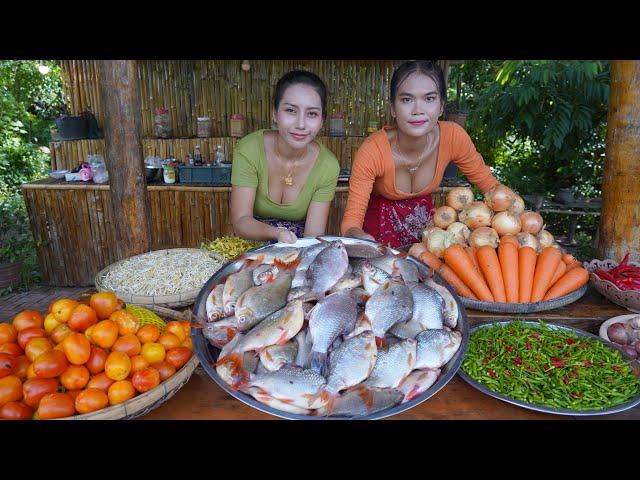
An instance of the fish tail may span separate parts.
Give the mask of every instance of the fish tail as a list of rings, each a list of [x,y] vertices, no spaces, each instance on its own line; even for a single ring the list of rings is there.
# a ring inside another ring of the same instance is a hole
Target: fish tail
[[[232,382],[230,386],[234,389],[241,389],[249,382],[248,373],[244,368],[244,359],[242,353],[231,353],[223,358],[218,360],[215,364],[216,367],[231,363],[230,373]]]
[[[311,364],[310,368],[318,373],[326,378],[327,368],[327,354],[322,352],[312,351],[310,358]]]

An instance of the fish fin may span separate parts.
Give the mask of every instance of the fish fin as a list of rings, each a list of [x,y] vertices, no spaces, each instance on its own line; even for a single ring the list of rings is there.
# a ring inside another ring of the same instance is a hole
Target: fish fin
[[[294,260],[290,262],[284,262],[279,259],[275,259],[273,263],[275,265],[281,270],[295,270],[301,262],[301,259],[299,255],[297,256],[295,260]]]
[[[367,410],[371,410],[373,406],[373,396],[371,391],[367,388],[363,386],[361,386],[356,389],[355,389],[365,404],[367,408]]]
[[[330,243],[330,241],[325,239],[321,236],[316,236],[315,239],[322,243]]]
[[[290,405],[294,403],[294,399],[286,398],[278,398],[279,401],[283,403],[288,404]]]
[[[277,345],[283,345],[288,342],[287,335],[287,331],[284,329],[282,329],[280,336],[276,342]]]
[[[375,337],[375,341],[378,348],[382,348],[386,346],[386,342],[384,337]]]
[[[401,258],[405,258],[409,255],[408,254],[407,252],[400,251],[394,256],[397,256]]]
[[[420,387],[417,385],[416,385],[407,393],[406,398],[407,401],[410,401],[416,397],[420,392]]]
[[[235,352],[229,354],[223,358],[218,360],[215,364],[215,367],[231,363],[231,368],[230,370],[232,382],[230,385],[232,389],[239,389],[245,386],[249,379],[249,375],[244,368],[244,354]]]
[[[381,244],[377,246],[378,251],[384,256],[391,252],[389,252],[389,247]]]
[[[326,377],[327,363],[327,354],[322,352],[312,351],[310,356],[310,360],[311,364],[310,368],[318,373],[324,377]]]

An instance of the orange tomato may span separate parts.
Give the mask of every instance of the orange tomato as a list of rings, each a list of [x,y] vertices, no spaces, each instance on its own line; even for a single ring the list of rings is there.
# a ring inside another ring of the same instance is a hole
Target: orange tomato
[[[45,352],[36,358],[32,364],[33,370],[38,378],[53,378],[58,376],[65,371],[69,364],[65,353],[59,350],[54,349]]]
[[[69,362],[75,365],[82,365],[87,362],[90,356],[91,348],[89,340],[81,333],[74,333],[63,340],[63,346],[64,352]]]
[[[86,338],[91,342],[92,340],[92,335],[95,325],[92,325],[89,327],[83,332]]]
[[[135,334],[127,334],[118,338],[111,348],[112,351],[120,351],[125,353],[131,357],[139,354],[141,350],[141,346],[140,342],[138,338]]]
[[[16,343],[6,343],[2,345],[0,345],[0,353],[6,353],[13,356],[19,356],[24,354],[24,352],[22,348]]]
[[[38,328],[42,328],[44,324],[44,318],[40,312],[33,310],[24,310],[16,315],[13,319],[12,324],[18,333],[19,332],[26,328],[34,327]]]
[[[24,355],[20,355],[22,356],[15,357],[16,364],[14,368],[13,373],[15,375],[23,381],[27,378],[27,373],[28,369],[33,363]]]
[[[89,358],[85,366],[87,367],[91,374],[95,375],[100,373],[104,371],[106,360],[109,354],[104,350],[98,347],[91,347],[91,350]]]
[[[108,357],[105,364],[105,373],[110,378],[117,381],[123,380],[127,378],[131,369],[131,362],[129,356],[123,352],[111,352]]]
[[[75,398],[75,409],[81,414],[89,413],[104,408],[110,403],[107,395],[103,390],[94,388],[89,388],[83,391]]]
[[[172,375],[176,373],[176,369],[173,365],[166,361],[162,361],[164,362],[160,362],[150,365],[154,368],[159,372],[160,380],[161,382],[172,376]]]
[[[160,337],[160,332],[159,328],[155,325],[151,324],[147,324],[140,327],[136,334],[141,343],[141,344],[154,342]]]
[[[191,322],[190,322],[186,320],[179,320],[180,325],[183,327],[186,337],[190,337],[191,335]]]
[[[17,364],[17,357],[15,357],[6,353],[0,353],[0,378],[1,378],[14,373],[15,368]]]
[[[74,400],[75,402],[76,397],[84,390],[78,389],[75,389],[71,390],[67,390],[63,393],[65,393],[71,396]]]
[[[191,337],[187,337],[184,342],[182,342],[181,346],[187,348],[192,351],[193,351],[193,346]]]
[[[67,323],[73,311],[79,304],[77,301],[69,298],[63,298],[56,301],[51,304],[51,311],[58,322],[63,323]]]
[[[166,351],[172,348],[179,347],[181,343],[180,339],[174,334],[169,332],[164,332],[166,333],[161,334],[157,342],[163,345]]]
[[[83,304],[79,304],[72,312],[70,317],[67,323],[71,329],[77,332],[81,332],[98,322],[96,313],[90,306]]]
[[[27,379],[36,378],[38,378],[37,374],[35,372],[33,363],[32,363],[28,366],[27,371]]]
[[[165,332],[172,333],[178,338],[181,343],[186,339],[187,335],[183,327],[179,321],[174,320],[169,322],[168,322],[165,328]]]
[[[0,407],[4,406],[7,402],[16,401],[16,402],[21,400],[23,396],[22,383],[18,377],[14,375],[8,375],[0,379]]]
[[[78,390],[84,388],[88,383],[90,376],[89,370],[85,366],[71,365],[60,375],[60,383],[68,390]]]
[[[103,320],[108,318],[118,308],[118,300],[116,296],[113,292],[97,292],[90,296],[89,304],[96,312],[99,319]]]
[[[33,327],[29,327],[19,331],[17,340],[20,347],[24,350],[26,346],[27,342],[33,338],[42,337],[46,337],[46,333],[43,328]]]
[[[101,347],[106,349],[110,348],[118,338],[119,332],[118,325],[113,320],[107,319],[99,322],[94,326],[91,335],[92,342]]]
[[[67,417],[75,415],[75,403],[73,397],[66,393],[49,393],[41,398],[36,414],[39,419],[50,419]]]
[[[24,397],[24,403],[30,407],[37,408],[39,403],[43,396],[50,393],[54,393],[57,391],[59,383],[57,378],[50,378],[46,379],[42,378],[31,378],[24,382],[22,389]]]
[[[114,382],[114,380],[110,378],[103,372],[91,378],[87,384],[87,388],[96,388],[107,392],[109,388]]]
[[[53,349],[53,345],[48,338],[41,337],[37,337],[29,340],[25,348],[25,354],[32,363],[38,356],[46,351]]]
[[[136,390],[141,393],[146,392],[159,385],[160,381],[160,373],[156,368],[148,367],[135,373],[132,378],[131,382]]]
[[[53,330],[54,328],[61,324],[55,317],[52,313],[50,313],[45,316],[44,323],[44,329],[49,335]]]
[[[141,352],[142,356],[150,363],[155,363],[163,361],[165,358],[166,352],[164,346],[159,343],[145,343],[142,347]]]
[[[11,324],[2,322],[0,325],[0,345],[7,343],[16,343],[17,337],[17,331],[15,327]]]
[[[114,383],[109,387],[107,392],[110,405],[114,405],[122,403],[134,397],[136,393],[135,389],[132,384],[129,380],[122,380]]]
[[[50,335],[51,339],[57,344],[60,344],[65,338],[74,333],[72,329],[65,323],[61,323],[53,329]]]
[[[141,355],[136,355],[131,357],[131,370],[130,375],[149,366],[149,362]]]
[[[139,322],[137,318],[131,312],[124,310],[117,310],[112,313],[109,319],[114,321],[118,326],[120,335],[135,334],[139,328]]]
[[[0,410],[0,418],[6,420],[30,420],[33,415],[33,409],[21,402],[10,401],[5,404]]]
[[[182,368],[189,360],[192,354],[191,350],[185,347],[177,347],[169,350],[166,354],[166,361],[172,365],[177,369]]]

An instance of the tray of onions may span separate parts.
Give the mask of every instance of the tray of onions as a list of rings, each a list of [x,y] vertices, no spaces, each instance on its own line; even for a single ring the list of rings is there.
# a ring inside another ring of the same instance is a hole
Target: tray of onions
[[[573,302],[586,292],[589,274],[577,260],[563,251],[550,232],[546,230],[542,216],[537,212],[525,210],[523,198],[508,187],[500,184],[486,192],[483,200],[476,200],[471,189],[464,187],[453,188],[447,193],[446,204],[436,209],[422,235],[422,242],[411,245],[409,254],[419,259],[441,274],[452,286],[461,297],[463,304],[468,307],[491,312],[530,313],[557,308]]]

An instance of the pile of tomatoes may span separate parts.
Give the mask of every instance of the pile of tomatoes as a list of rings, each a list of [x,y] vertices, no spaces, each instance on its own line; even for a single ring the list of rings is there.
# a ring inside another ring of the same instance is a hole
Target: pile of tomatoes
[[[169,321],[162,332],[158,326],[151,324],[140,325],[138,318],[124,307],[123,302],[110,292],[94,293],[85,303],[65,297],[51,303],[46,317],[34,310],[26,310],[17,314],[11,323],[0,323],[0,419],[54,419],[93,412],[109,406],[122,403],[157,386],[186,364],[192,356],[193,348],[191,342],[189,321]]]

